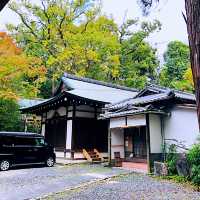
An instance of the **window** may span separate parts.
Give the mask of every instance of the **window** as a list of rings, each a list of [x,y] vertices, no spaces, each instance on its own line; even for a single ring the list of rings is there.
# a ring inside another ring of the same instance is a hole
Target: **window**
[[[14,143],[14,137],[10,136],[2,136],[1,141],[2,139],[2,146],[8,147],[13,145]]]
[[[35,142],[35,138],[23,137],[16,137],[15,140],[15,146],[35,146],[36,145]]]
[[[45,142],[43,138],[35,138],[36,147],[37,146],[44,146],[45,144]]]
[[[21,137],[16,137],[15,142],[15,146],[44,146],[45,144],[44,138],[37,138]]]

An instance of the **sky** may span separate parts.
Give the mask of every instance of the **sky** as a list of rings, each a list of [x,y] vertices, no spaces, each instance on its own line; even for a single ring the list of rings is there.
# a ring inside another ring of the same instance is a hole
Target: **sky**
[[[138,17],[142,20],[149,20],[158,19],[162,24],[162,30],[151,35],[148,40],[152,46],[158,48],[158,52],[157,54],[161,61],[162,60],[162,56],[166,48],[168,43],[173,40],[179,40],[185,43],[188,43],[186,25],[182,16],[182,10],[184,13],[184,0],[162,0],[160,5],[154,8],[149,16],[145,17],[142,16],[142,12],[137,3],[137,0],[102,0],[103,9],[102,12],[108,16],[112,16],[118,24],[118,25],[122,24],[125,14],[127,18],[138,18]],[[6,6],[0,13],[0,31],[5,31],[5,24],[8,23],[15,23],[15,24],[19,22],[19,20],[15,14]]]

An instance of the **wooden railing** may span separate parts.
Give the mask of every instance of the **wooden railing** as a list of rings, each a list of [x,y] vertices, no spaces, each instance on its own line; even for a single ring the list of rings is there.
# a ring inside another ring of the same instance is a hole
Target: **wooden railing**
[[[83,156],[90,162],[92,162],[92,159],[89,154],[85,149],[81,150],[83,151]]]
[[[94,148],[94,151],[98,156],[101,160],[103,162],[104,162],[104,158],[103,157],[96,148],[95,150]]]

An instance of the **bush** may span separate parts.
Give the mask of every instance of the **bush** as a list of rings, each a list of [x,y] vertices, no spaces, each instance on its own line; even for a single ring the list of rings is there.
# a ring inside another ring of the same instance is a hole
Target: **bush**
[[[170,175],[175,175],[177,174],[176,163],[178,159],[177,150],[176,146],[175,144],[171,144],[168,148],[167,156],[166,157],[166,161],[168,169],[169,176]]]
[[[19,107],[16,101],[13,100],[0,98],[0,131],[19,131],[23,130],[23,125],[21,119],[20,113],[19,111]]]
[[[192,182],[196,185],[200,185],[200,142],[199,144],[195,144],[188,152],[187,157],[191,170],[191,178]]]

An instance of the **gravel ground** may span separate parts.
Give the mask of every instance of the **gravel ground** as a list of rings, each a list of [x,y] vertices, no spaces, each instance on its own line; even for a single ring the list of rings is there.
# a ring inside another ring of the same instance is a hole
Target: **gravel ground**
[[[183,188],[183,186],[168,181],[162,180],[158,180],[144,175],[136,174],[130,174],[132,175],[123,176],[114,178],[94,184],[92,184],[89,186],[76,189],[70,191],[66,191],[61,193],[52,195],[45,199],[46,200],[88,200],[200,200],[200,192],[195,192],[188,188]]]
[[[65,166],[60,166],[58,165],[52,168],[42,167],[36,167],[28,168],[14,169],[4,172],[0,171],[0,200],[20,200],[34,198],[42,196],[48,194],[52,192],[57,192],[65,190],[67,188],[76,187],[76,186],[89,181],[105,178],[113,175],[117,175],[122,173],[126,173],[129,171],[124,170],[107,168],[100,165],[80,164],[81,165]]]

